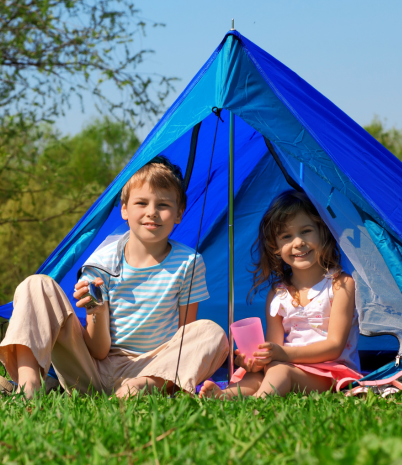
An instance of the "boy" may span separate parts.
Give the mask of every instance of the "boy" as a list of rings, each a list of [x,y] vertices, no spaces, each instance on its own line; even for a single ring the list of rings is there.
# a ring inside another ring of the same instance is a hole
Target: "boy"
[[[173,388],[182,331],[187,304],[194,261],[194,250],[168,238],[175,224],[179,224],[186,206],[186,197],[180,170],[163,157],[156,157],[133,175],[121,191],[122,216],[128,223],[130,231],[119,240],[98,249],[82,267],[83,273],[75,288],[74,296],[78,307],[87,307],[87,329],[82,328],[64,292],[49,276],[37,275],[28,278],[18,286],[14,300],[14,311],[4,340],[0,345],[0,359],[20,388],[24,387],[26,395],[31,396],[40,386],[40,374],[45,376],[52,361],[62,386],[69,391],[73,387],[85,393],[91,385],[96,390],[123,397],[131,396],[144,388]],[[198,302],[209,298],[205,281],[205,268],[202,258],[199,254],[196,260],[177,384],[186,391],[193,392],[197,384],[210,376],[223,362],[229,350],[225,332],[216,324],[207,320],[196,321]],[[102,290],[102,305],[90,308],[90,297],[85,297],[90,281]]]

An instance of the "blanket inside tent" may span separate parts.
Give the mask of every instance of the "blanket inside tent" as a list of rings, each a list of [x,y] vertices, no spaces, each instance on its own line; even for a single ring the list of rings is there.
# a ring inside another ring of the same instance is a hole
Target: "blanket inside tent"
[[[61,284],[83,323],[85,312],[76,308],[72,296],[78,270],[94,250],[120,237],[128,229],[120,215],[120,192],[127,180],[141,167],[156,155],[163,154],[186,172],[190,153],[195,156],[188,191],[188,206],[182,222],[173,231],[172,238],[195,248],[208,167],[216,121],[212,107],[222,108],[211,175],[202,228],[200,246],[207,268],[207,283],[211,298],[200,304],[198,318],[210,318],[228,330],[227,304],[228,294],[227,236],[229,113],[235,114],[234,181],[234,264],[235,320],[258,315],[265,323],[264,308],[265,293],[259,294],[250,306],[245,301],[251,285],[251,246],[256,237],[259,221],[274,196],[289,187],[284,175],[284,170],[302,187],[313,202],[341,246],[344,269],[352,274],[356,282],[356,294],[361,336],[359,346],[363,369],[374,369],[384,361],[381,357],[401,353],[402,328],[402,163],[338,108],[291,70],[236,31],[230,31],[201,69],[155,127],[123,170],[41,266],[37,273],[48,274]],[[0,307],[0,317],[11,318],[13,302]],[[283,167],[279,166],[267,147],[266,140],[270,143]]]

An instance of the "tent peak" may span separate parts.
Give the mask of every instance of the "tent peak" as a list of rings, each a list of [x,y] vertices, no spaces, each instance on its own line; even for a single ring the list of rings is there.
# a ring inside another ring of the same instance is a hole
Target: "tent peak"
[[[217,50],[219,52],[222,47],[226,41],[229,36],[233,36],[236,39],[240,41],[241,44],[242,42],[242,35],[235,29],[230,29],[225,35]]]

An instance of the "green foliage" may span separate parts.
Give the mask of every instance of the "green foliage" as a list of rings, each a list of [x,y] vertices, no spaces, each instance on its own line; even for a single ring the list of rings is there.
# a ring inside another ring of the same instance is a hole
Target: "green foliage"
[[[4,0],[0,4],[0,305],[10,300],[18,283],[28,275],[34,273],[43,261],[121,169],[137,148],[138,142],[132,129],[143,123],[144,117],[151,118],[160,114],[164,101],[171,89],[172,79],[138,72],[144,59],[154,52],[138,47],[136,41],[145,35],[146,26],[162,26],[142,19],[132,0]],[[98,111],[112,116],[114,121],[125,121],[119,124],[108,119],[96,121],[76,136],[62,138],[49,123],[69,109],[72,98],[78,98],[83,109],[84,96],[90,93]]]
[[[4,304],[12,299],[15,288],[27,276],[34,273],[95,200],[113,180],[138,148],[139,142],[134,133],[129,127],[106,119],[95,121],[74,137],[62,137],[49,126],[43,126],[26,133],[18,131],[18,127],[12,128],[14,135],[13,139],[8,138],[0,144],[0,302]]]
[[[137,148],[138,142],[133,132],[127,130],[143,123],[144,117],[158,116],[163,108],[163,102],[172,88],[170,78],[139,73],[143,61],[152,51],[136,46],[135,40],[144,36],[149,22],[142,19],[132,0],[7,0],[0,3],[0,304],[10,300],[18,283],[28,275],[33,273],[121,169]],[[78,98],[83,108],[83,97],[91,93],[99,114],[105,113],[125,123],[113,123],[108,119],[95,122],[75,137],[63,138],[48,124],[69,109],[72,97]],[[156,23],[151,26],[164,26]]]
[[[158,115],[161,110],[161,104],[171,89],[171,78],[146,75],[137,72],[137,68],[152,51],[134,47],[134,39],[145,34],[146,24],[131,0],[7,0],[0,2],[0,127],[7,127],[10,117],[21,125],[50,120],[62,114],[69,107],[71,97],[76,95],[83,103],[83,94],[90,92],[100,113],[112,113],[138,125],[144,115]],[[117,101],[109,96],[118,94]],[[164,26],[156,23],[152,26]]]
[[[106,396],[79,396],[75,391],[71,397],[54,392],[47,396],[25,403],[21,397],[0,399],[0,463],[31,464],[55,463],[62,464],[131,464],[135,463],[164,464],[274,464],[305,464],[384,465],[402,463],[401,394],[386,400],[376,396],[365,399],[347,398],[342,394],[309,395],[291,394],[286,398],[270,397],[264,400],[251,398],[230,401],[202,400],[184,395],[172,400],[159,394],[134,398],[120,403],[115,397],[109,401]]]
[[[382,121],[378,118],[374,118],[372,122],[364,128],[376,139],[400,160],[402,161],[402,129],[393,128],[386,130]]]

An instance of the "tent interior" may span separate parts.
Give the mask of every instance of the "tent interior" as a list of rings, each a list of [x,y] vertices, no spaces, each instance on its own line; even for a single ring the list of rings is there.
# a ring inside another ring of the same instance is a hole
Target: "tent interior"
[[[251,304],[247,303],[247,295],[251,287],[253,262],[251,247],[256,238],[260,220],[274,197],[290,187],[283,173],[284,169],[306,193],[315,205],[341,247],[343,269],[352,274],[356,282],[356,300],[361,334],[359,348],[363,371],[370,371],[388,362],[399,352],[402,339],[402,220],[400,206],[402,175],[402,164],[359,126],[297,75],[235,31],[230,31],[204,66],[156,126],[125,168],[37,272],[48,274],[58,281],[68,296],[82,323],[86,313],[76,307],[72,296],[78,270],[91,254],[106,241],[118,240],[129,228],[120,215],[120,191],[132,174],[156,155],[164,155],[186,173],[190,152],[195,153],[194,164],[187,192],[189,202],[182,221],[170,234],[173,239],[195,248],[217,119],[211,108],[223,108],[218,128],[199,247],[205,261],[210,299],[199,304],[198,319],[212,319],[228,331],[228,172],[230,111],[234,114],[234,308],[235,320],[259,315],[265,327],[265,300],[268,288],[257,294]],[[0,308],[0,316],[9,318],[13,309],[11,303]],[[282,170],[268,148],[264,137],[269,140],[282,165]],[[194,129],[201,121],[196,139],[196,148],[194,152]]]

